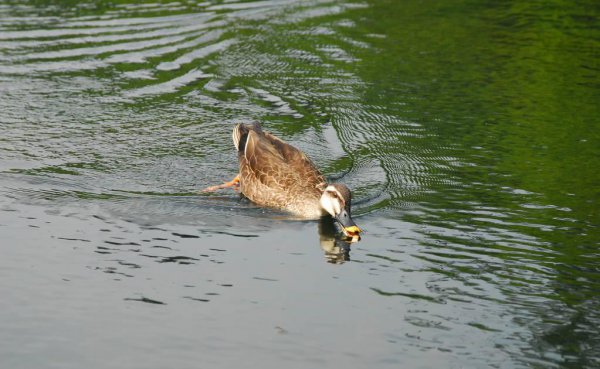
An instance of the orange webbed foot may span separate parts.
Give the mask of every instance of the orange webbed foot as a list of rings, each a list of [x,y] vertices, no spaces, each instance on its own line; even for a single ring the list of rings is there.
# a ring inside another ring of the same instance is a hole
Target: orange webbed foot
[[[224,183],[219,185],[210,186],[198,192],[200,193],[213,192],[217,190],[232,187],[235,191],[239,191],[240,184],[239,175],[238,175],[230,181]]]

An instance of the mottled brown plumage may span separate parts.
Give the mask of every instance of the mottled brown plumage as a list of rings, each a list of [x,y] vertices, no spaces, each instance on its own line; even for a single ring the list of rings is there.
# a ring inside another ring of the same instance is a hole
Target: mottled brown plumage
[[[324,177],[304,153],[273,135],[262,130],[258,123],[250,124],[239,123],[233,130],[233,138],[234,144],[238,150],[240,191],[247,197],[256,204],[281,209],[305,218],[317,218],[325,214],[319,202],[327,183]]]
[[[354,242],[360,240],[361,229],[355,224],[351,217],[351,193],[347,186],[337,183],[327,184],[324,177],[304,153],[271,134],[262,130],[259,123],[252,124],[237,124],[232,133],[233,143],[238,151],[239,173],[233,180],[222,184],[205,188],[202,193],[230,187],[239,188],[243,194],[256,204],[281,209],[301,217],[313,219],[329,214],[339,223],[344,234]]]

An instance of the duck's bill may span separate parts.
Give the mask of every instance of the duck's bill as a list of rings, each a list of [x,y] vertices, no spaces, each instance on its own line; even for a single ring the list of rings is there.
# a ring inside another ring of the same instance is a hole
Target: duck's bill
[[[355,238],[356,237],[360,238],[359,234],[363,231],[354,223],[354,222],[348,213],[344,208],[335,218],[340,224],[345,235],[349,237]]]

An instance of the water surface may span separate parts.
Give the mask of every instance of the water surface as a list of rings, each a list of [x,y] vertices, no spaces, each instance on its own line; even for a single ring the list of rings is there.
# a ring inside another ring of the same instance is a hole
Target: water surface
[[[594,2],[505,4],[419,1],[272,1],[250,2],[94,2],[6,1],[0,5],[0,304],[0,365],[12,368],[151,368],[242,367],[250,363],[267,368],[298,367],[594,368],[600,365],[600,213],[600,175],[598,7]],[[306,152],[332,181],[344,182],[353,189],[355,221],[367,231],[360,243],[349,245],[336,237],[330,222],[297,221],[282,213],[255,206],[231,191],[199,195],[196,190],[234,177],[238,168],[230,136],[234,123],[253,120]]]

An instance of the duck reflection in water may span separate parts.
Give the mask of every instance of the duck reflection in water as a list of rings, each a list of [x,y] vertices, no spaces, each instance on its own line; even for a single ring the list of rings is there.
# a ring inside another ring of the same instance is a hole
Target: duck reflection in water
[[[356,239],[345,237],[339,233],[333,220],[331,217],[323,217],[319,219],[318,227],[320,246],[324,252],[327,262],[335,264],[341,264],[350,260],[351,245]]]

